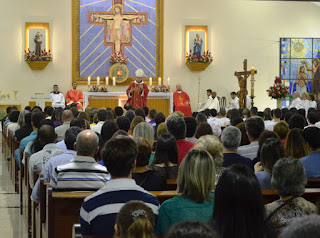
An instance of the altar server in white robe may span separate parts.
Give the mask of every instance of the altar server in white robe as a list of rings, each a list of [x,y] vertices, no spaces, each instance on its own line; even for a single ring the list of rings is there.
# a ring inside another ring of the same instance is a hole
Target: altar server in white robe
[[[246,108],[249,110],[251,110],[251,106],[252,100],[250,96],[248,95],[247,94],[246,103]]]
[[[293,100],[289,108],[291,109],[292,108],[300,109],[303,108],[302,101],[300,98],[300,93],[296,91],[293,94]]]
[[[229,95],[231,95],[231,99],[232,99],[229,104],[228,110],[237,109],[239,109],[240,108],[239,103],[239,98],[238,98],[236,93],[234,92],[233,92]]]
[[[316,103],[314,94],[310,93],[309,93],[307,97],[308,97],[309,103],[309,108],[315,108],[316,110],[317,106],[317,101]]]
[[[64,110],[65,106],[65,100],[64,95],[60,92],[59,91],[58,85],[54,85],[53,87],[53,91],[50,94],[51,101],[52,103],[52,107],[55,108],[63,108]]]
[[[209,88],[207,91],[208,100],[205,102],[198,105],[199,109],[198,108],[198,112],[203,111],[207,109],[216,109],[218,112],[220,109],[220,105],[219,101],[216,96],[216,92],[212,92],[211,88],[210,90]]]

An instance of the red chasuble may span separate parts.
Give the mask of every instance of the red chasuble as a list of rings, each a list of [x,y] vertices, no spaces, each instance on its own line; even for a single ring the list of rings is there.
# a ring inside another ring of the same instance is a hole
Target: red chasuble
[[[186,93],[182,91],[182,93],[179,93],[176,91],[173,96],[174,102],[174,111],[179,111],[183,112],[186,117],[191,117],[192,115],[190,103],[190,99],[187,93]]]
[[[142,82],[140,84],[135,81],[136,82],[131,83],[126,92],[128,96],[128,101],[126,102],[131,104],[133,108],[141,108],[145,106],[147,106],[147,98],[149,91],[149,90],[146,84]],[[131,93],[131,89],[133,88],[133,90]],[[142,88],[139,87],[141,86]]]
[[[79,109],[83,109],[83,105],[82,107],[83,101],[83,95],[82,91],[78,89],[74,91],[73,89],[72,89],[68,91],[66,95],[66,105],[67,105],[72,101],[73,103],[77,103],[78,110]]]

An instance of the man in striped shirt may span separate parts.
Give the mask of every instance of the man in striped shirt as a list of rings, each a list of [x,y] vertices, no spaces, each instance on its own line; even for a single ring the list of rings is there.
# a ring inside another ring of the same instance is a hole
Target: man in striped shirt
[[[139,200],[144,202],[152,209],[155,216],[157,218],[159,206],[159,202],[155,196],[149,193],[135,183],[131,176],[133,170],[136,166],[136,160],[138,152],[136,144],[132,139],[126,136],[117,136],[112,138],[106,143],[102,152],[102,158],[104,163],[111,175],[111,180],[107,182],[106,186],[102,188],[98,191],[85,199],[80,212],[80,221],[82,233],[83,235],[106,236],[114,234],[114,227],[117,215],[124,204],[129,201],[134,200]]]
[[[95,132],[89,130],[85,130],[78,134],[76,142],[74,146],[76,151],[77,151],[77,155],[73,158],[69,164],[62,165],[57,167],[52,173],[52,177],[50,181],[51,186],[56,189],[60,191],[95,191],[106,185],[107,181],[110,179],[110,175],[105,167],[96,163],[94,156],[99,150],[99,139]]]

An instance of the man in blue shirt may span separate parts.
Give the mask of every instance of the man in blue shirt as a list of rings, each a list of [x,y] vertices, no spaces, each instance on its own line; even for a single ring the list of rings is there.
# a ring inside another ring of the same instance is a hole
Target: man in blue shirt
[[[309,127],[304,130],[304,137],[311,150],[311,154],[307,156],[300,159],[300,161],[303,165],[305,169],[307,178],[319,178],[320,176],[320,129],[316,127]]]
[[[31,122],[33,130],[30,135],[21,140],[19,148],[14,153],[15,158],[19,167],[20,164],[20,148],[24,151],[28,143],[35,140],[37,136],[39,127],[40,127],[40,123],[45,117],[43,113],[39,112],[34,112],[36,113],[32,113],[31,120]]]

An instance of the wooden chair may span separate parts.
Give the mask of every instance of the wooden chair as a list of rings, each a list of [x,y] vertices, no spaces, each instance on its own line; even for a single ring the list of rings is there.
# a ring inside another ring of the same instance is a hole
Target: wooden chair
[[[220,110],[223,109],[227,108],[226,107],[226,97],[224,96],[219,100],[220,106]]]

